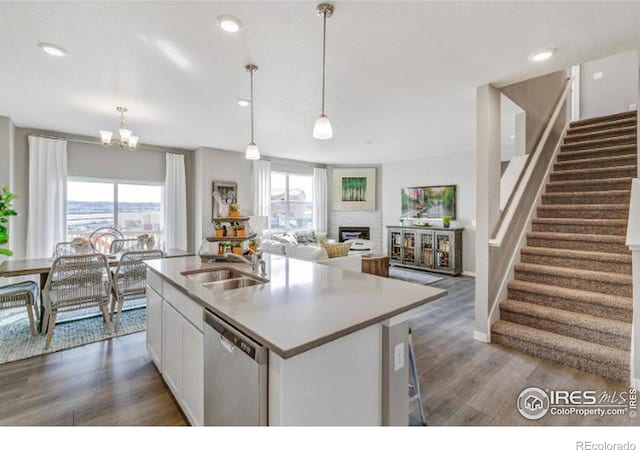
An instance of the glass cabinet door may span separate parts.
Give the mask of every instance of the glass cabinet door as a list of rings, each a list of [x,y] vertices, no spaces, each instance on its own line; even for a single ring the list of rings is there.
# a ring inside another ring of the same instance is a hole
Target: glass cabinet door
[[[417,264],[416,253],[416,244],[417,232],[409,231],[405,230],[403,234],[403,258],[402,262],[405,264]]]
[[[402,231],[390,231],[390,250],[389,255],[391,260],[396,261],[402,261]]]
[[[419,245],[420,261],[421,265],[426,268],[434,268],[434,250],[433,233],[429,232],[421,232]]]
[[[435,232],[436,248],[436,253],[435,264],[437,268],[444,269],[451,269],[451,256],[450,249],[452,248],[451,243],[451,234],[445,233]]]

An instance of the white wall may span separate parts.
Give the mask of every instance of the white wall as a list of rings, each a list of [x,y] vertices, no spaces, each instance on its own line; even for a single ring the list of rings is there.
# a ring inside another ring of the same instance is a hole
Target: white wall
[[[637,51],[633,50],[582,64],[580,68],[580,118],[588,118],[628,111],[631,104],[636,104],[638,99],[638,82],[639,76]],[[603,75],[598,79],[593,78],[597,74]]]
[[[212,214],[212,181],[231,181],[238,183],[238,203],[240,207],[241,214],[246,215],[252,214],[253,208],[252,162],[245,159],[244,152],[236,152],[202,147],[195,150],[195,199],[194,203],[195,217],[195,236],[196,250],[204,237],[213,235]]]
[[[475,154],[470,152],[447,154],[421,159],[383,164],[382,169],[382,213],[383,225],[398,225],[401,212],[401,188],[413,186],[451,185],[457,185],[457,224],[465,228],[463,235],[463,271],[468,272],[475,272],[475,231],[473,223],[475,219]],[[384,247],[386,250],[386,228],[384,238]]]

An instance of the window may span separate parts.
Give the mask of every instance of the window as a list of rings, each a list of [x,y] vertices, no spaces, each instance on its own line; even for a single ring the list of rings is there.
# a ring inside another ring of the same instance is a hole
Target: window
[[[69,240],[77,237],[88,238],[93,231],[101,227],[114,226],[120,230],[126,237],[135,237],[144,233],[154,235],[157,242],[161,240],[161,234],[163,229],[161,208],[162,202],[162,185],[123,183],[108,181],[69,180],[67,184],[67,235]]]
[[[271,179],[271,218],[270,222],[271,228],[284,229],[313,229],[313,198],[312,194],[313,176],[272,172]]]

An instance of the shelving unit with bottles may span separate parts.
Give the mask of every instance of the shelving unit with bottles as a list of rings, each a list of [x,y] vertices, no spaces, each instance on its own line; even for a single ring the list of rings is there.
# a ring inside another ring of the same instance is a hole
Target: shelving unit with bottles
[[[388,226],[388,254],[392,265],[455,275],[462,273],[462,228],[421,227],[403,226]]]

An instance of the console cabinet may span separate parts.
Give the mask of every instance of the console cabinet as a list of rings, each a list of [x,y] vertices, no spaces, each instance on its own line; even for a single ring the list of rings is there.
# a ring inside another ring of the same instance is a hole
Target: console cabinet
[[[462,271],[462,228],[413,227],[409,226],[388,226],[388,253],[391,265],[431,271],[453,275],[459,275]]]

